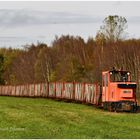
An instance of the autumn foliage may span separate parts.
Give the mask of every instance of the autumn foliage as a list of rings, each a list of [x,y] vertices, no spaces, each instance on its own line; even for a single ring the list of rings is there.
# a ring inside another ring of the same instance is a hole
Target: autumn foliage
[[[20,84],[42,82],[61,81],[96,82],[101,82],[101,72],[104,70],[109,70],[114,66],[119,69],[122,68],[125,70],[130,70],[132,73],[132,80],[139,82],[140,58],[140,53],[139,49],[140,45],[140,40],[131,39],[131,40],[120,41],[113,43],[100,43],[99,40],[95,40],[90,37],[86,43],[81,37],[77,37],[66,35],[68,36],[61,36],[60,38],[56,37],[51,46],[48,47],[47,44],[39,43],[36,45],[33,44],[29,46],[27,46],[23,49],[6,49],[4,48],[0,49],[0,53],[4,58],[4,68],[2,76],[6,84]]]

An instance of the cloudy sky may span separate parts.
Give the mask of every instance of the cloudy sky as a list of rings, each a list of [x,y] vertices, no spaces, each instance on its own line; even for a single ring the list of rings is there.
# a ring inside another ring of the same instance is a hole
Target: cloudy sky
[[[51,45],[51,42],[55,39],[55,35],[59,36],[68,34],[76,36],[82,36],[86,41],[88,37],[94,37],[102,24],[104,18],[109,15],[118,15],[123,16],[127,19],[128,23],[128,29],[126,30],[128,33],[128,38],[140,38],[140,1],[135,2],[129,1],[130,2],[124,1],[116,1],[102,2],[88,1],[90,2],[82,1],[70,1],[72,2],[64,1],[35,1],[26,1],[22,2],[18,1],[14,2],[15,1],[9,1],[11,2],[6,1],[4,2],[0,1],[0,47],[10,47],[8,46],[17,47],[21,47],[26,44],[37,43],[38,41],[48,43],[46,44]]]

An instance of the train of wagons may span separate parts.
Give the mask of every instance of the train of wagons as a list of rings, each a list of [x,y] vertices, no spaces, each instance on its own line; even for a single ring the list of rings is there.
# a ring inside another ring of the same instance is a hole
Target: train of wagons
[[[3,96],[11,96],[30,97],[37,97],[52,98],[71,101],[75,101],[78,102],[91,104],[105,109],[111,111],[126,111],[135,112],[137,111],[136,90],[136,82],[132,82],[131,79],[131,73],[128,71],[120,70],[116,70],[114,69],[110,71],[106,71],[102,72],[102,85],[97,84],[93,83],[94,84],[88,83],[64,82],[57,82],[32,84],[20,85],[6,85],[0,86],[0,95]]]

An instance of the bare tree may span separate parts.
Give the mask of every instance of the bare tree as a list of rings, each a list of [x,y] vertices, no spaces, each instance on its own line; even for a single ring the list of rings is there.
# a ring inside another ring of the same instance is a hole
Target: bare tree
[[[99,36],[106,40],[107,41],[116,42],[116,41],[124,39],[126,36],[125,30],[127,27],[127,19],[126,21],[125,17],[120,16],[116,15],[112,16],[111,15],[107,17],[106,17],[103,22],[103,24],[100,28],[100,29],[97,34],[98,36],[99,38]]]

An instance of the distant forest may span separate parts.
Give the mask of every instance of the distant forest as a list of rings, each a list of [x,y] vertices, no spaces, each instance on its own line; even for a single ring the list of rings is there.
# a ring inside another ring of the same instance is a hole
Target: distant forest
[[[47,44],[42,43],[27,45],[22,49],[8,48],[0,48],[0,84],[6,84],[11,85],[32,83],[45,82],[61,81],[74,82],[87,82],[91,83],[93,82],[97,82],[101,83],[101,72],[107,70],[111,70],[113,66],[118,69],[123,68],[124,70],[128,70],[132,72],[132,80],[137,82],[140,86],[140,39],[117,40],[115,41],[106,41],[105,39],[97,37],[95,38],[89,38],[85,43],[84,39],[78,36],[62,35],[60,38],[56,37],[51,46],[47,46]]]

